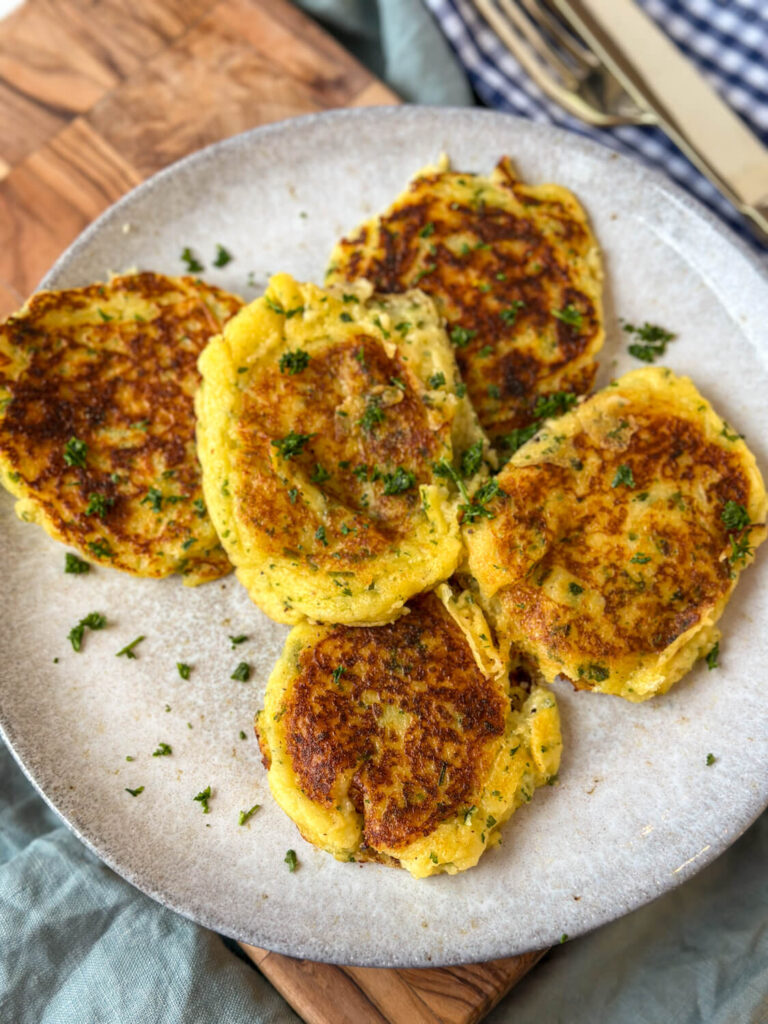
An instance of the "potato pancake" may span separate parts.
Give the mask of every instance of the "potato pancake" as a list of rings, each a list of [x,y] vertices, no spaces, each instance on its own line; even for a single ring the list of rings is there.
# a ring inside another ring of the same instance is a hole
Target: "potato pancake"
[[[381,298],[371,295],[368,284],[327,291],[279,274],[271,279],[266,295],[243,309],[200,356],[203,383],[197,397],[198,447],[207,504],[226,551],[254,602],[275,620],[291,624],[310,618],[326,622],[373,623],[392,619],[409,597],[452,575],[462,553],[458,523],[459,501],[444,475],[460,474],[466,501],[486,473],[487,443],[460,385],[453,354],[431,300],[420,292]]]
[[[416,286],[432,297],[446,320],[460,369],[483,428],[500,449],[518,448],[523,430],[542,417],[541,405],[556,396],[587,393],[593,382],[597,366],[595,358],[604,338],[601,301],[602,271],[599,250],[583,210],[571,192],[553,183],[530,187],[519,180],[508,157],[503,157],[489,177],[447,170],[447,163],[422,170],[386,212],[362,224],[355,234],[341,241],[332,253],[328,282],[368,278],[379,292],[399,292]]]
[[[497,478],[502,493],[493,500],[494,519],[470,524],[465,530],[470,570],[478,582],[481,598],[504,641],[527,656],[548,682],[563,674],[578,688],[594,689],[639,702],[669,689],[718,639],[717,623],[743,569],[752,561],[756,547],[765,539],[766,493],[755,459],[741,438],[721,419],[688,379],[656,367],[631,372],[557,420],[548,421],[538,435],[518,450]]]
[[[23,309],[0,326],[0,480],[17,499],[16,512],[24,520],[39,523],[53,538],[76,548],[90,560],[141,576],[160,577],[179,572],[190,585],[222,576],[231,569],[204,507],[196,452],[193,396],[200,380],[195,362],[206,343],[243,304],[238,298],[189,277],[169,278],[152,272],[113,277],[108,283],[35,294]]]
[[[404,867],[416,878],[474,867],[485,850],[500,839],[499,828],[519,805],[531,799],[534,789],[553,779],[559,768],[561,742],[558,711],[553,695],[521,676],[511,687],[480,610],[466,593],[455,599],[448,584],[409,603],[409,614],[378,628],[300,624],[293,630],[267,685],[264,710],[257,716],[256,726],[273,797],[298,826],[305,839],[341,860],[377,860]]]

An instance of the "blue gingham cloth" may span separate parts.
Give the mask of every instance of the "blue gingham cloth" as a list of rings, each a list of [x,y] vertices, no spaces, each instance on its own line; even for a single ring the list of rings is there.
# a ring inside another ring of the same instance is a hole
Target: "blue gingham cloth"
[[[621,126],[613,128],[592,128],[567,113],[538,88],[468,0],[425,0],[462,64],[479,99],[487,106],[578,131],[625,154],[633,155],[665,171],[765,253],[767,249],[755,242],[741,215],[687,159],[660,129],[648,126]],[[768,0],[636,0],[695,66],[768,147]]]

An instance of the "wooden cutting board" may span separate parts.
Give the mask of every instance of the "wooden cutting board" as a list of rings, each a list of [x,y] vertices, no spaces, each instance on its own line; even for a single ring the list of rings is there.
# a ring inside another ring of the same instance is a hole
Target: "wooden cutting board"
[[[191,151],[260,124],[328,108],[397,103],[399,99],[312,22],[285,0],[31,0],[0,24],[0,317],[19,307],[57,257],[96,216],[142,180]],[[541,957],[541,951],[488,963],[444,969],[382,969],[339,967],[297,960],[245,945],[248,956],[309,1024],[464,1024],[479,1021]]]

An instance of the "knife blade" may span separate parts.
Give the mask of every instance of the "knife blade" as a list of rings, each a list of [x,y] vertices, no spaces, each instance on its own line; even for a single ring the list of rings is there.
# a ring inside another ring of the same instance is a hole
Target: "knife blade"
[[[686,155],[752,223],[762,241],[768,245],[768,150],[645,12],[631,0],[552,0],[555,7],[639,104],[652,111],[658,124]]]

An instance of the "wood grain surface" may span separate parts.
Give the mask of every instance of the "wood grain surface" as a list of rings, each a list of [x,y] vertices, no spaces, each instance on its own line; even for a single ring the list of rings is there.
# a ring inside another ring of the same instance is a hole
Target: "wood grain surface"
[[[398,98],[311,21],[285,0],[30,0],[0,24],[0,317],[18,309],[56,258],[97,215],[145,178],[196,149],[260,124],[335,107],[396,103]],[[415,970],[340,967],[298,960],[244,945],[249,957],[309,1024],[469,1024],[477,1023],[538,960],[542,953],[455,968]]]

